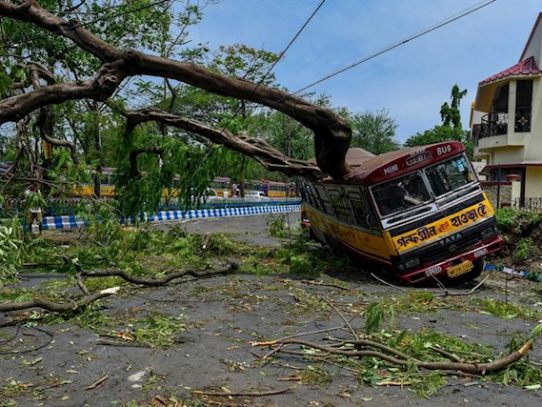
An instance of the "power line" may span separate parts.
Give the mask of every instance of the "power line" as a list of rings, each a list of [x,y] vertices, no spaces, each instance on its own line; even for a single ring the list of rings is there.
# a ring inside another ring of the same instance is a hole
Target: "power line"
[[[296,95],[323,82],[328,80],[364,63],[403,45],[409,42],[432,32],[481,9],[497,1],[498,0],[491,0],[489,1],[485,0],[441,21],[419,32],[399,41],[347,66],[329,74],[307,85],[292,93],[292,95]]]
[[[278,63],[298,38],[308,25],[323,5],[326,0],[321,0],[320,2],[298,30],[274,62],[270,67],[252,90],[249,95],[242,99],[244,100],[249,99],[263,83]],[[210,147],[200,162],[196,167],[189,180],[194,177],[196,173],[210,155],[211,150]],[[242,108],[241,104],[234,112],[232,116],[225,125],[222,126],[221,132],[227,129],[226,128],[237,116]],[[250,72],[248,70],[245,76]]]
[[[296,33],[284,49],[279,55],[275,62],[271,66],[264,76],[258,83],[252,92],[251,95],[255,92],[265,79],[271,72],[274,68],[297,39],[307,26],[326,1],[327,0],[321,0],[321,1],[304,23],[301,27]]]

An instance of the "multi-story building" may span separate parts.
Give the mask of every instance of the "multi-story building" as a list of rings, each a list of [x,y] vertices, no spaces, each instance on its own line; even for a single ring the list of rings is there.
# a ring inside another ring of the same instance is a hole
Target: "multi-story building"
[[[517,64],[483,80],[479,84],[471,115],[471,124],[475,145],[475,158],[487,161],[482,172],[490,183],[497,184],[515,180],[520,182],[519,202],[523,204],[528,200],[534,198],[540,200],[542,196],[542,70],[540,69],[542,52],[542,12],[537,19]]]

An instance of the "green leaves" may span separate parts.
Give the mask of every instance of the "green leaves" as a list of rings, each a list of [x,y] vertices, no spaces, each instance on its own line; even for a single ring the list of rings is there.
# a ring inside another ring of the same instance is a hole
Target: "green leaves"
[[[0,224],[0,288],[9,283],[13,282],[16,277],[17,268],[21,266],[23,249],[22,251],[23,242],[21,235],[21,227],[19,221],[15,218],[3,224]]]
[[[351,147],[360,147],[375,154],[380,154],[399,149],[399,144],[395,137],[395,133],[397,125],[393,119],[389,115],[387,110],[382,109],[374,113],[368,112],[360,114],[353,114],[343,110],[343,116],[352,128],[352,138]]]

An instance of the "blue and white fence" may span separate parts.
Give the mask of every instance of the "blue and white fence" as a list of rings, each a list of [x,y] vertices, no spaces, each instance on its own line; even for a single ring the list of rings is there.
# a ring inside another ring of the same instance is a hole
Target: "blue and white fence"
[[[225,217],[248,216],[254,215],[300,211],[300,204],[293,205],[274,205],[250,207],[223,208],[213,209],[205,209],[181,211],[180,210],[160,211],[153,215],[145,215],[144,218],[147,222],[155,223],[177,221],[185,221],[195,219]],[[85,225],[85,221],[79,219],[74,215],[69,215],[65,216],[45,216],[43,219],[43,230],[74,229]],[[129,219],[130,224],[134,219]]]

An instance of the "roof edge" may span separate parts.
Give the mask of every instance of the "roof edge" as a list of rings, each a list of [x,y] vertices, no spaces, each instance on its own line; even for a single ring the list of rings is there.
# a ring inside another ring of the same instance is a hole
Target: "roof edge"
[[[520,62],[525,59],[525,54],[530,43],[534,35],[536,28],[542,19],[542,12],[539,12],[538,16],[532,28],[529,36],[527,41],[521,54],[518,62]]]

